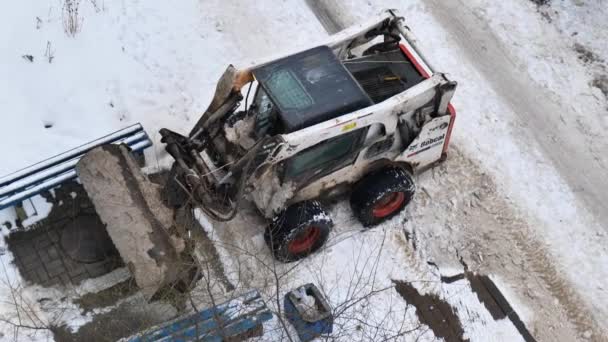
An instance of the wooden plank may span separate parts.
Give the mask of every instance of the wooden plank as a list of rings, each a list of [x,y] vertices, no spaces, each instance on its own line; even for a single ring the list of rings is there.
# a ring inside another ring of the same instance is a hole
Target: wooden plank
[[[254,308],[259,307],[263,308],[265,305],[259,296],[259,293],[253,291],[248,293],[247,293],[242,296],[216,306],[185,317],[178,318],[163,325],[163,329],[155,331],[148,335],[149,339],[144,339],[144,341],[153,341],[159,338],[161,338],[188,328],[189,326],[212,319],[215,317],[220,317],[224,314],[226,310],[238,304],[237,301],[242,300],[244,304],[248,304],[254,306]],[[259,299],[259,303],[255,301]]]
[[[229,324],[225,325],[213,319],[203,322],[203,326],[193,326],[172,336],[168,336],[157,342],[182,341],[221,341],[227,338],[237,336],[255,328],[264,322],[272,318],[272,314],[268,309],[258,312],[252,315],[248,315],[244,317],[239,317]]]
[[[234,299],[216,306],[185,317],[181,317],[149,330],[129,340],[132,342],[155,341],[172,341],[175,339],[185,338],[186,341],[189,338],[194,339],[198,336],[200,337],[213,330],[224,326],[224,330],[237,332],[245,332],[241,329],[250,329],[264,321],[270,319],[272,315],[257,291],[254,290]],[[246,322],[239,326],[240,321]]]
[[[198,320],[195,318],[189,321],[190,324],[181,325],[182,329],[173,331],[172,333],[160,339],[155,339],[152,341],[171,341],[171,338],[175,336],[179,337],[180,336],[194,338],[197,336],[202,336],[216,334],[216,331],[225,329],[232,324],[250,316],[253,317],[262,312],[266,308],[262,307],[256,309],[253,311],[248,311],[238,316],[231,317],[227,319],[222,313],[204,320]]]

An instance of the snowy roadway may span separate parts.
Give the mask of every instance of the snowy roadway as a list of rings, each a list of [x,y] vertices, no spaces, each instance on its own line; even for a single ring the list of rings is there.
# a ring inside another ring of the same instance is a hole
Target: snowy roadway
[[[255,218],[245,212],[229,228],[202,220],[218,248],[229,280],[244,289],[253,286],[265,288],[269,299],[298,285],[311,281],[321,285],[334,306],[346,308],[338,322],[343,340],[384,338],[434,340],[432,333],[420,325],[413,311],[392,288],[394,280],[410,281],[423,293],[435,293],[457,308],[466,336],[475,341],[516,340],[518,334],[508,320],[493,321],[465,280],[446,285],[438,277],[463,272],[463,262],[471,270],[491,275],[537,339],[544,341],[586,339],[602,341],[608,337],[608,291],[603,284],[608,277],[606,173],[607,141],[606,97],[593,83],[608,52],[599,38],[608,36],[603,0],[564,2],[539,9],[531,1],[374,1],[258,1],[255,5],[236,1],[136,1],[103,1],[81,2],[82,29],[72,38],[65,35],[60,4],[56,2],[24,1],[6,6],[0,25],[0,69],[3,137],[1,175],[138,121],[153,135],[161,126],[185,133],[208,103],[215,81],[229,62],[243,68],[265,56],[291,50],[378,12],[382,8],[398,8],[438,70],[447,72],[460,83],[454,101],[459,114],[447,163],[418,177],[419,193],[410,208],[387,224],[364,233],[349,212],[347,203],[337,203],[332,210],[337,226],[326,249],[296,266],[273,264]],[[159,143],[149,158],[151,171],[168,163]],[[580,59],[573,47],[578,42],[600,56],[590,63]],[[0,294],[10,303],[10,289],[5,285]],[[10,252],[1,257],[5,267],[10,268]],[[3,305],[3,319],[12,314],[10,306]],[[20,278],[10,270],[6,275],[13,283]],[[416,243],[404,241],[404,228]],[[11,218],[12,213],[1,212],[0,221]],[[42,340],[48,335],[39,331],[34,337]],[[55,58],[48,62],[47,45]],[[21,55],[33,55],[33,63]]]

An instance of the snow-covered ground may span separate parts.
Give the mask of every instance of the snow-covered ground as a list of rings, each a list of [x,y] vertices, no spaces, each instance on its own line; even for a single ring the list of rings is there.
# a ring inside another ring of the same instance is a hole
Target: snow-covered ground
[[[0,176],[138,121],[158,143],[161,126],[187,133],[208,103],[217,79],[229,62],[243,68],[261,58],[305,45],[328,34],[308,5],[315,4],[338,26],[352,24],[385,8],[398,8],[436,68],[460,82],[454,102],[459,114],[454,132],[450,159],[439,168],[417,177],[420,190],[412,207],[387,224],[363,233],[343,202],[331,209],[337,226],[326,249],[294,266],[273,264],[254,219],[244,214],[231,226],[204,225],[216,243],[229,279],[243,287],[261,287],[275,310],[274,296],[308,282],[320,284],[334,306],[354,304],[337,323],[343,340],[376,339],[413,329],[404,339],[435,340],[419,323],[413,309],[407,306],[392,287],[392,280],[411,281],[421,293],[435,293],[458,309],[466,336],[473,341],[516,340],[517,333],[507,320],[494,322],[465,281],[442,285],[439,276],[462,272],[461,259],[473,270],[493,275],[533,334],[540,340],[604,339],[608,334],[608,291],[603,284],[608,277],[606,202],[594,195],[608,188],[600,176],[606,173],[608,105],[601,88],[602,76],[606,77],[608,10],[604,0],[560,1],[539,8],[532,1],[355,1],[258,1],[254,3],[215,0],[147,1],[79,0],[78,33],[67,35],[64,0],[29,1],[4,4],[0,24],[0,101],[3,107]],[[13,303],[13,290],[23,283],[11,263],[11,254],[3,244],[0,296],[5,303]],[[83,315],[69,302],[59,320],[75,328],[89,320],[91,313]],[[169,161],[159,144],[146,156],[151,168],[166,166]],[[25,292],[36,311],[44,313],[44,305],[37,302],[36,289],[27,287]],[[51,334],[20,329],[23,336],[46,340]],[[2,304],[0,317],[14,317],[14,307]],[[402,229],[415,236],[417,249],[404,239]],[[11,210],[0,211],[0,222],[13,219]],[[9,325],[0,323],[6,337],[15,332]],[[286,274],[279,284],[273,279],[275,274]],[[438,264],[440,271],[426,263]]]

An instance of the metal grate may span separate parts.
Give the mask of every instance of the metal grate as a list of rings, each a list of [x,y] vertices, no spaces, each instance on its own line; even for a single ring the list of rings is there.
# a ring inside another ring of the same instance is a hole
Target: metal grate
[[[405,90],[406,86],[405,82],[398,76],[385,66],[378,67],[353,73],[353,75],[365,91],[372,99],[376,103],[382,102],[388,98]]]

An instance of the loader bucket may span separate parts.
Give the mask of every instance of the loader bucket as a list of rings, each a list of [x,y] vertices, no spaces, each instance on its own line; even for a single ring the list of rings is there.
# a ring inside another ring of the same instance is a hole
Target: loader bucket
[[[88,152],[76,165],[76,171],[96,210],[121,256],[148,301],[161,289],[176,283],[193,268],[192,259],[185,256],[185,242],[183,237],[178,234],[173,218],[173,212],[162,203],[160,196],[160,187],[150,181],[138,166],[127,147],[123,145],[104,145]]]

